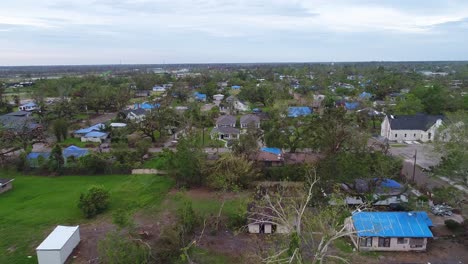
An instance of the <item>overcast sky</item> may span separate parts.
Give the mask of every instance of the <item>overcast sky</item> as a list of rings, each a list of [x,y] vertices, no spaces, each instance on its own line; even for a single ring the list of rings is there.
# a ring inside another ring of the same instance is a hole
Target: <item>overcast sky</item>
[[[267,62],[365,61],[376,60],[468,60],[468,0],[0,0],[0,65],[96,64],[165,63]]]

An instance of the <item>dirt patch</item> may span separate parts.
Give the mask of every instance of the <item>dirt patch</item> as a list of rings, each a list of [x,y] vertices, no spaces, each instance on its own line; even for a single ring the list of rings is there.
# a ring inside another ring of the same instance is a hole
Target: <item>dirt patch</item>
[[[105,237],[107,233],[116,229],[116,227],[111,223],[110,219],[103,219],[92,223],[80,225],[80,236],[81,240],[79,244],[72,253],[70,259],[74,261],[71,263],[84,264],[89,264],[98,263],[98,242]]]

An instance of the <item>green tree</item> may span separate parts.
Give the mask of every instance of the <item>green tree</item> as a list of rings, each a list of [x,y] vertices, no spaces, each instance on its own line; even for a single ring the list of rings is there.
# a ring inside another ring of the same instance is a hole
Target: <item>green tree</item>
[[[424,106],[421,101],[415,95],[411,94],[407,94],[403,99],[399,100],[396,106],[395,107],[395,114],[398,115],[415,115],[413,114],[424,112]]]
[[[204,158],[205,154],[204,152],[197,142],[195,138],[189,135],[188,137],[181,138],[177,145],[176,150],[170,163],[169,167],[172,174],[175,178],[178,186],[182,186],[189,187],[202,184],[202,171],[204,164]]]
[[[52,126],[54,133],[55,136],[57,140],[57,142],[61,142],[62,140],[66,140],[68,135],[68,124],[66,120],[59,118],[61,119],[57,119],[53,122]]]
[[[86,193],[81,193],[79,198],[78,207],[83,213],[86,218],[91,218],[102,212],[108,208],[110,201],[110,196],[109,192],[104,187],[100,186],[93,186],[88,189]]]
[[[49,169],[54,172],[59,173],[61,173],[63,167],[65,162],[62,152],[62,147],[61,149],[60,145],[56,144],[52,150],[49,158]]]

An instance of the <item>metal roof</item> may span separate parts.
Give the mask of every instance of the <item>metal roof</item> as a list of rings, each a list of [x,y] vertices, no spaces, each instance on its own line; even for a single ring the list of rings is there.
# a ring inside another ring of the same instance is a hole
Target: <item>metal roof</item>
[[[426,212],[355,212],[352,216],[353,223],[359,237],[408,237],[423,238],[434,237],[429,227],[433,225]]]
[[[88,133],[83,137],[88,138],[96,138],[107,137],[108,135],[108,133],[101,132],[97,131],[93,131],[89,133]]]
[[[81,148],[73,145],[68,147],[63,150],[63,156],[66,158],[73,156],[77,158],[87,155],[89,153],[88,149],[82,148]]]
[[[58,225],[49,235],[36,249],[37,250],[59,250],[63,248],[63,247],[66,243],[79,228],[79,226],[62,226]]]
[[[75,134],[86,134],[95,131],[100,131],[104,129],[105,127],[105,125],[101,123],[99,123],[92,126],[85,128],[74,131]]]

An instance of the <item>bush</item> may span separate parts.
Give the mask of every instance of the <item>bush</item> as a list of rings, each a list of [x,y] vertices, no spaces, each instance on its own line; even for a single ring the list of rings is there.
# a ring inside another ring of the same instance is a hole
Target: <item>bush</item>
[[[460,229],[461,229],[462,225],[456,221],[451,219],[447,219],[449,220],[445,220],[444,222],[448,229],[452,231],[456,231]]]
[[[78,206],[82,211],[86,218],[91,218],[107,209],[109,205],[110,196],[108,191],[102,187],[98,186],[93,186],[88,189],[87,193],[80,195]]]
[[[100,263],[116,264],[139,263],[143,264],[150,263],[151,253],[148,246],[137,240],[133,240],[126,236],[123,236],[116,232],[108,234],[104,240],[99,241],[98,248]]]

